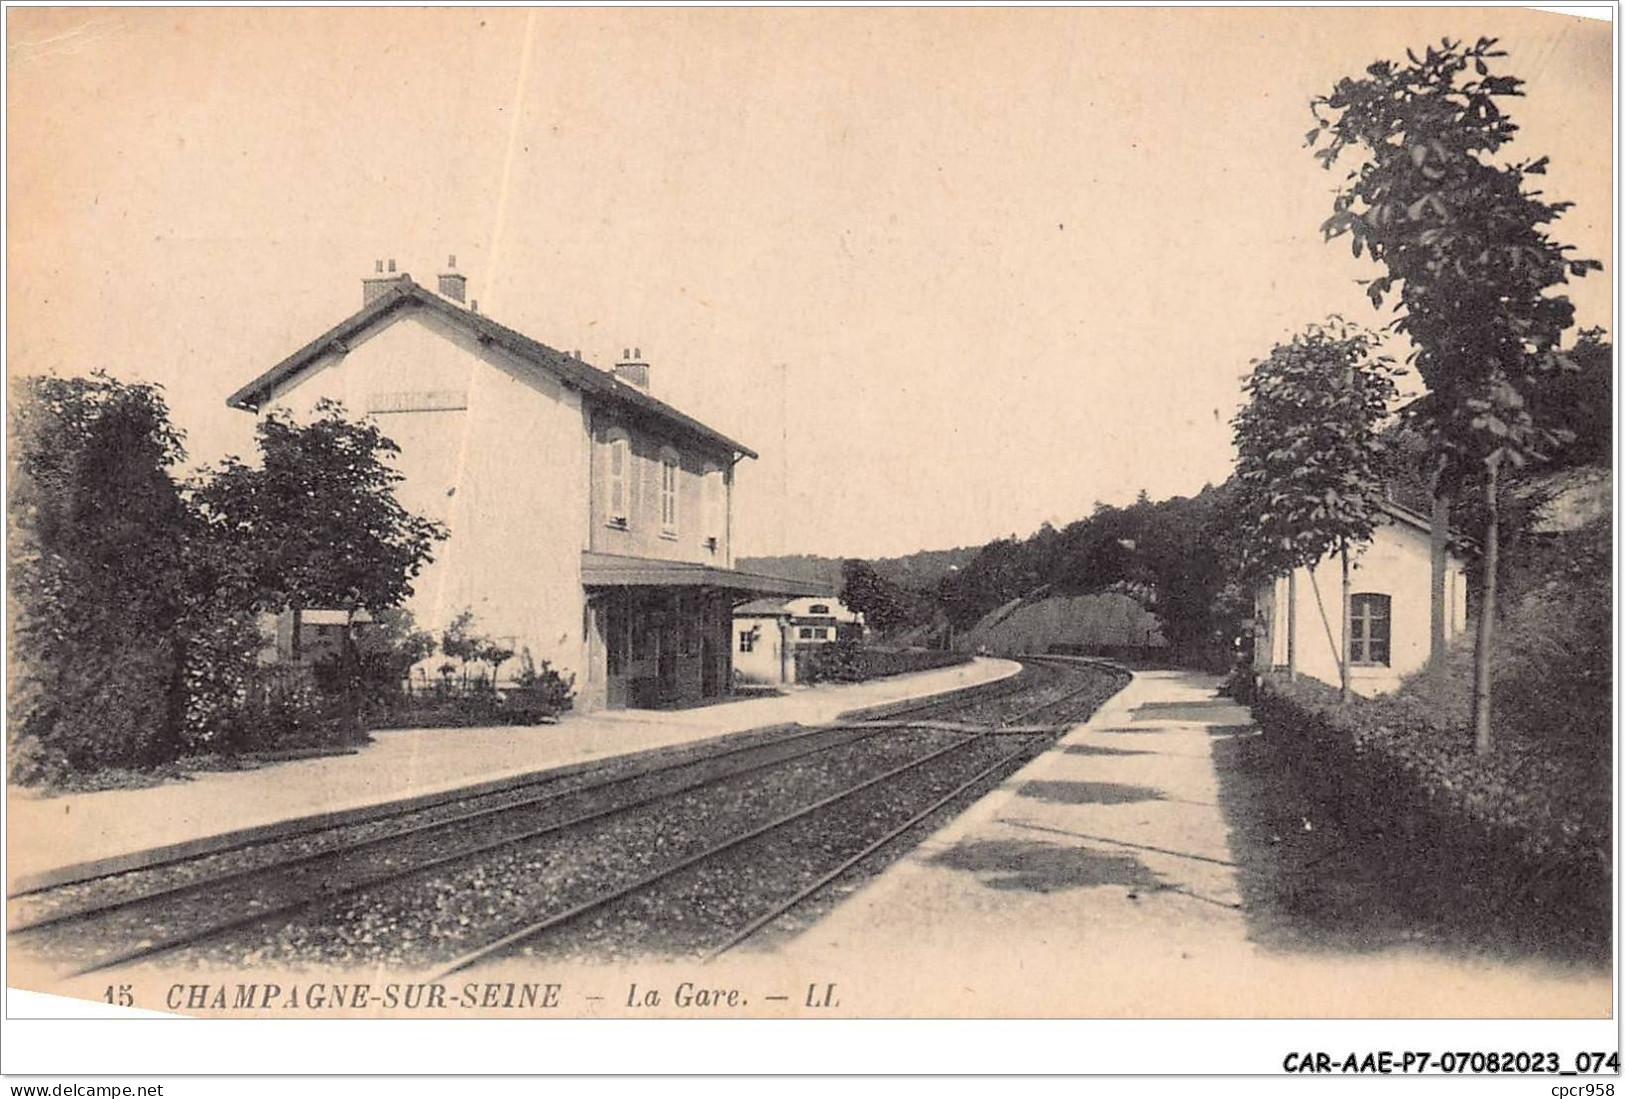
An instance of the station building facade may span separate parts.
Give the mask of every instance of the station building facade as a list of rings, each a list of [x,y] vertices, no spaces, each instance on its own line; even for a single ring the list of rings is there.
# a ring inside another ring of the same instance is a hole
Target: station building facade
[[[650,395],[650,366],[630,350],[612,370],[600,369],[489,319],[467,300],[464,277],[450,269],[431,291],[403,274],[380,270],[363,281],[363,307],[230,395],[229,406],[262,415],[278,408],[307,417],[322,398],[340,401],[352,415],[369,415],[400,448],[398,498],[409,511],[445,523],[450,532],[416,582],[407,607],[418,625],[436,634],[467,608],[478,630],[574,678],[578,709],[687,703],[725,694],[732,682],[731,635],[733,606],[756,598],[822,594],[814,584],[741,572],[732,567],[734,469],[756,452]]]

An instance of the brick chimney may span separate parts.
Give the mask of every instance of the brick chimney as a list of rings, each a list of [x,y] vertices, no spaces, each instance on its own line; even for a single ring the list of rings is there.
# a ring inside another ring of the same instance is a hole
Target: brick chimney
[[[363,279],[363,305],[369,305],[393,289],[410,283],[410,276],[402,272],[397,275],[395,259],[386,261],[381,259],[375,261],[375,270],[372,275]]]
[[[456,255],[450,255],[447,262],[447,271],[438,276],[438,292],[443,296],[461,303],[466,301],[467,278],[456,270]]]
[[[623,351],[622,360],[615,364],[613,371],[615,377],[647,393],[650,389],[650,365],[642,358],[640,349],[634,348]]]

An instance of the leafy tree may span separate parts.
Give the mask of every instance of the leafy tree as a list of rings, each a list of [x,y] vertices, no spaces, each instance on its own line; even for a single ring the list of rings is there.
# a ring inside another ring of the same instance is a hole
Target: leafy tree
[[[465,609],[441,632],[440,649],[447,657],[459,661],[462,670],[463,686],[467,686],[467,666],[470,661],[476,659],[485,639],[476,633],[473,623],[474,617],[472,609]]]
[[[184,546],[193,517],[168,469],[184,457],[182,434],[170,424],[167,406],[158,386],[122,383],[100,372],[89,378],[36,377],[21,382],[12,407],[10,569],[13,624],[11,729],[29,760],[18,776],[26,781],[104,765],[147,766],[178,754],[185,706],[185,631],[188,608]]]
[[[499,676],[501,666],[515,656],[515,650],[510,646],[495,639],[487,639],[486,643],[478,653],[476,659],[492,668],[492,686],[495,687]]]
[[[492,668],[492,686],[494,686],[500,666],[515,655],[514,650],[495,639],[477,632],[474,626],[474,616],[471,609],[464,609],[442,633],[440,651],[461,662],[465,688],[468,680],[467,667],[470,662],[486,664]]]
[[[1480,474],[1485,513],[1483,530],[1484,578],[1475,648],[1474,725],[1478,752],[1490,751],[1490,673],[1499,543],[1497,484],[1504,465],[1520,467],[1561,440],[1562,430],[1536,419],[1537,394],[1574,364],[1560,347],[1561,334],[1573,324],[1573,305],[1552,289],[1601,266],[1593,260],[1576,259],[1545,230],[1572,204],[1547,201],[1527,184],[1546,169],[1547,157],[1501,164],[1494,158],[1518,131],[1499,101],[1521,95],[1521,79],[1491,73],[1491,63],[1505,56],[1490,37],[1469,46],[1447,39],[1400,64],[1382,59],[1311,102],[1318,126],[1306,138],[1328,169],[1346,153],[1364,158],[1346,176],[1322,230],[1328,239],[1348,235],[1355,256],[1368,252],[1386,271],[1367,286],[1376,307],[1397,293],[1395,330],[1411,337],[1414,362],[1429,391],[1422,422],[1436,455],[1438,495],[1455,496],[1470,473]]]
[[[883,633],[902,625],[909,620],[908,596],[901,588],[881,577],[867,561],[849,558],[842,563],[842,587],[839,598],[850,610],[863,615],[866,623],[872,628]]]
[[[408,513],[395,498],[394,487],[402,478],[386,459],[400,449],[371,423],[350,421],[339,403],[323,399],[312,422],[300,424],[285,410],[261,418],[256,430],[261,466],[252,468],[233,456],[198,483],[196,494],[216,536],[235,547],[244,579],[265,611],[293,613],[293,659],[302,658],[302,611],[307,608],[366,609],[373,614],[401,604],[412,592],[411,582],[431,557],[432,544],[446,535],[444,526]]]
[[[1150,608],[1161,621],[1163,636],[1174,651],[1190,657],[1202,656],[1216,641],[1227,646],[1234,623],[1222,621],[1221,596],[1232,577],[1223,548],[1229,541],[1231,488],[1206,486],[1195,498],[1177,497],[1151,505],[1146,512],[1137,551],[1156,595]]]
[[[1309,569],[1332,552],[1341,560],[1341,638],[1327,637],[1338,656],[1342,697],[1349,697],[1350,600],[1349,549],[1368,542],[1383,513],[1386,443],[1377,430],[1395,394],[1393,360],[1375,352],[1379,341],[1373,334],[1334,318],[1330,324],[1311,326],[1258,362],[1245,385],[1248,401],[1233,421],[1237,457],[1237,510],[1252,536],[1242,541],[1242,574],[1259,579],[1304,567]],[[1289,631],[1296,617],[1296,606],[1288,606]],[[1314,593],[1326,620],[1318,586]]]
[[[360,632],[356,645],[358,655],[364,659],[375,656],[380,663],[387,667],[394,682],[402,680],[413,666],[426,659],[435,651],[436,641],[430,633],[417,627],[411,613],[403,609],[389,609],[378,613],[370,627]]]

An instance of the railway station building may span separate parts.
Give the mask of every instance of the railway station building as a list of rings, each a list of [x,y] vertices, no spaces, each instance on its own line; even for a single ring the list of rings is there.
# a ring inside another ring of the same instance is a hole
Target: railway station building
[[[262,415],[279,408],[305,418],[322,398],[340,401],[351,415],[370,415],[400,448],[398,498],[409,511],[445,523],[451,533],[416,580],[408,608],[419,627],[438,635],[462,610],[472,610],[477,630],[574,678],[577,709],[678,705],[723,696],[731,687],[733,607],[757,598],[829,595],[814,584],[733,569],[734,467],[756,452],[650,395],[650,367],[633,348],[609,371],[546,345],[480,314],[452,260],[432,291],[390,265],[364,279],[361,308],[231,394],[230,407]]]

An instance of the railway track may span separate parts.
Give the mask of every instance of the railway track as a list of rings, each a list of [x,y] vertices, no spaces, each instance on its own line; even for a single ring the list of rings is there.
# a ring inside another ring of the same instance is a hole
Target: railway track
[[[631,943],[644,952],[719,953],[761,935],[790,912],[1013,768],[1054,736],[1032,728],[1072,720],[1110,694],[1103,673],[1035,659],[1014,680],[888,710],[883,718],[780,733],[627,769],[609,767],[403,811],[392,816],[297,835],[12,898],[11,946],[77,975],[161,959],[170,965],[378,963],[453,972],[516,953],[615,954]],[[731,878],[741,884],[729,894],[716,884]]]

